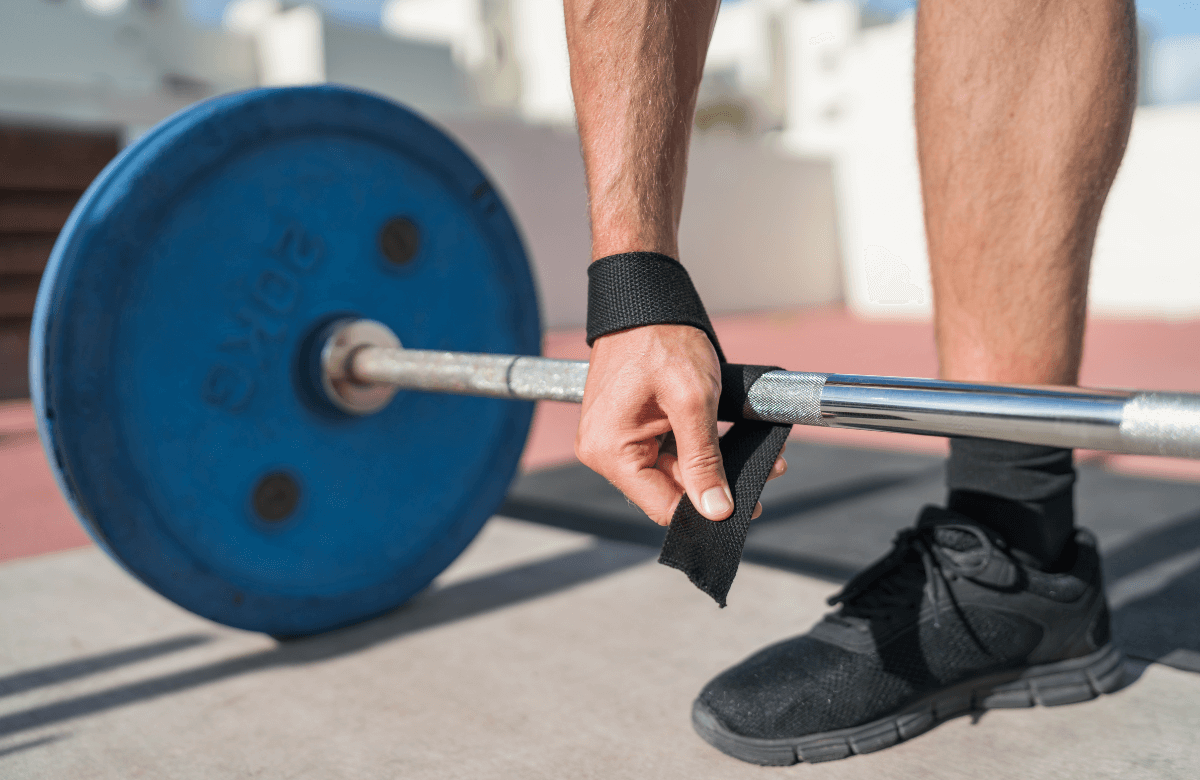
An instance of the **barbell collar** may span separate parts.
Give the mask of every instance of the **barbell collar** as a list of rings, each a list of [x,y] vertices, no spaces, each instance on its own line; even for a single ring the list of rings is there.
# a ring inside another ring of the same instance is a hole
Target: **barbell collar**
[[[1180,457],[1200,458],[1200,394],[950,382],[944,380],[813,373],[776,370],[765,373],[748,389],[743,417],[777,423],[942,436],[988,438],[1049,446]],[[383,385],[405,389],[523,400],[582,401],[589,363],[537,357],[418,350],[367,345],[352,351],[346,373],[361,385]]]

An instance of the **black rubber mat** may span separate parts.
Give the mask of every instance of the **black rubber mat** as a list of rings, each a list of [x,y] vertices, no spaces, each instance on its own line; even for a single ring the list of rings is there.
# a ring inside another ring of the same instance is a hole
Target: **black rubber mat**
[[[887,551],[895,531],[912,523],[920,506],[945,499],[943,459],[929,456],[791,442],[788,447],[789,473],[769,483],[762,497],[764,514],[752,524],[743,559],[832,581],[843,581]],[[1200,673],[1200,484],[1155,480],[1114,474],[1094,465],[1081,466],[1077,502],[1080,523],[1096,532],[1104,555],[1117,639],[1128,654]],[[658,548],[665,534],[603,479],[580,464],[524,474],[512,485],[501,515]]]

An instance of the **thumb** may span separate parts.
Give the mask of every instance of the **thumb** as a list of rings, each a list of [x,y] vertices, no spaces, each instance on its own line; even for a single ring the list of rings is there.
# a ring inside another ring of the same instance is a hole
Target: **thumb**
[[[682,477],[683,487],[695,508],[705,517],[711,520],[723,520],[733,513],[733,501],[724,470],[717,432],[715,407],[710,415],[689,416],[679,421],[671,420],[675,437],[678,456],[678,466]]]

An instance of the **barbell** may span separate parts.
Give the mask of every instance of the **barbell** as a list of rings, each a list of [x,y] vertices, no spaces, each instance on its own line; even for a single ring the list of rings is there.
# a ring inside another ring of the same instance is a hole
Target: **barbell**
[[[988,438],[1067,448],[1085,448],[1135,454],[1200,457],[1200,394],[969,383],[915,378],[830,374],[776,370],[766,372],[748,389],[740,417],[764,422],[947,436]],[[383,323],[350,319],[334,323],[320,346],[319,373],[323,393],[331,403],[349,414],[370,414],[386,406],[395,392],[404,389],[520,400],[582,402],[589,362],[511,355],[476,354],[403,348],[394,334]]]
[[[31,394],[47,458],[74,513],[99,545],[140,581],[188,610],[224,624],[279,635],[309,634],[360,621],[403,604],[453,561],[502,502],[526,440],[535,400],[581,401],[588,364],[538,357],[541,335],[534,283],[516,226],[486,175],[448,136],[410,111],[379,97],[344,88],[324,86],[259,90],[220,97],[183,110],[154,128],[110,163],[79,201],[55,245],[38,295],[31,337]],[[1004,439],[1059,446],[1200,457],[1200,395],[962,384],[932,380],[771,371],[749,388],[742,416],[771,422]]]

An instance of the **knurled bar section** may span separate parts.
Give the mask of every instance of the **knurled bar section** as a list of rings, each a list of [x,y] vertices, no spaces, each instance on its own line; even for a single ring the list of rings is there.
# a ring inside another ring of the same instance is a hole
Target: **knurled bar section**
[[[1119,431],[1124,451],[1173,456],[1200,457],[1200,406],[1195,395],[1176,393],[1140,393],[1125,404]]]
[[[751,387],[748,393],[744,413],[748,418],[779,422],[787,422],[800,425],[825,426],[821,413],[821,395],[828,375],[819,373],[776,371],[771,371],[762,375]]]

